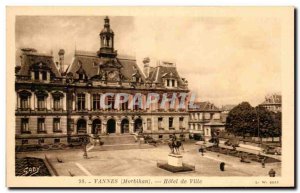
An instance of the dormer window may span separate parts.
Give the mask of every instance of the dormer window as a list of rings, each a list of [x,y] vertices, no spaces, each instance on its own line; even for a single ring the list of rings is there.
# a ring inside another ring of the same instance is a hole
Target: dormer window
[[[85,75],[83,74],[79,74],[79,80],[84,80],[85,79]]]
[[[165,82],[166,87],[170,88],[177,87],[177,81],[174,79],[165,79],[166,84]]]
[[[86,79],[86,74],[84,69],[83,68],[81,61],[79,61],[79,63],[80,67],[76,73],[78,74],[78,78],[81,82],[82,81]]]

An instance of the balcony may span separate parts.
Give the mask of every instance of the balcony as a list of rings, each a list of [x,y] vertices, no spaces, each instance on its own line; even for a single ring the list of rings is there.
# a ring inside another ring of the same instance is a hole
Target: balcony
[[[31,134],[31,131],[21,131],[21,134]]]
[[[37,108],[37,111],[47,111],[47,109],[45,108]]]
[[[47,131],[45,130],[38,130],[37,133],[40,134],[47,134]]]
[[[28,108],[18,108],[18,111],[30,111],[32,109]]]
[[[53,111],[62,111],[64,109],[60,108],[53,108]]]

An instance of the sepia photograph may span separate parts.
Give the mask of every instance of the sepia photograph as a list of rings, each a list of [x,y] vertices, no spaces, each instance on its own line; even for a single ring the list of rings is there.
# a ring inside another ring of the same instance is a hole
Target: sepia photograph
[[[7,186],[12,187],[294,187],[294,11],[293,7],[109,7],[57,7],[53,9],[45,7],[7,7],[7,14],[7,81]]]

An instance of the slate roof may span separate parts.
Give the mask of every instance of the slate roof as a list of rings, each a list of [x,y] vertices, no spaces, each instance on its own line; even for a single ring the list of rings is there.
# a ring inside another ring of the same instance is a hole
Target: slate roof
[[[163,78],[169,78],[171,77],[176,79],[178,83],[178,87],[180,88],[184,88],[185,86],[185,85],[180,76],[175,66],[170,67],[168,66],[158,66],[151,69],[151,70],[149,74],[148,80],[152,82],[157,83],[163,84]]]
[[[195,106],[196,105],[199,107],[195,109],[191,109],[189,110],[198,111],[222,111],[212,103],[211,103],[207,101],[203,102],[195,102]]]
[[[74,78],[78,78],[78,74],[76,72],[80,69],[81,65],[88,78],[92,78],[92,77],[97,75],[99,69],[98,64],[103,64],[108,61],[107,60],[107,59],[98,57],[96,52],[76,51],[75,50],[75,55],[72,64],[67,68],[66,73],[72,73]],[[125,57],[120,56],[115,59],[113,59],[114,61],[122,66],[120,70],[125,79],[129,80],[128,81],[132,79],[132,76],[137,70],[141,76],[142,79],[145,83],[145,78],[143,74],[136,63],[136,60],[131,58]]]
[[[223,111],[229,111],[233,109],[236,105],[232,105],[231,104],[227,105],[223,105],[221,109]]]
[[[42,54],[35,51],[28,51],[24,52],[23,51],[21,62],[21,68],[18,70],[17,75],[26,76],[30,76],[30,70],[33,66],[34,65],[41,63],[50,68],[55,77],[61,77],[60,73],[55,64],[51,55]]]
[[[261,102],[261,105],[268,105],[277,104],[281,104],[282,102],[282,96],[278,94],[273,94],[269,96],[267,96],[266,95],[265,100],[262,104]]]

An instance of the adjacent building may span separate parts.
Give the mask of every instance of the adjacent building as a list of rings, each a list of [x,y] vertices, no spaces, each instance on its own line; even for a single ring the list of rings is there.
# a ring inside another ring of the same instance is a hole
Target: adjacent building
[[[197,108],[189,109],[189,127],[191,135],[195,134],[199,134],[205,138],[206,139],[210,139],[213,133],[217,131],[221,131],[225,129],[225,125],[222,121],[221,114],[222,111],[212,103],[208,102],[198,102],[194,104],[198,107]]]
[[[279,94],[270,94],[272,95],[268,95],[265,97],[265,101],[258,106],[263,107],[270,111],[277,113],[277,112],[281,112],[282,110],[282,96]]]

